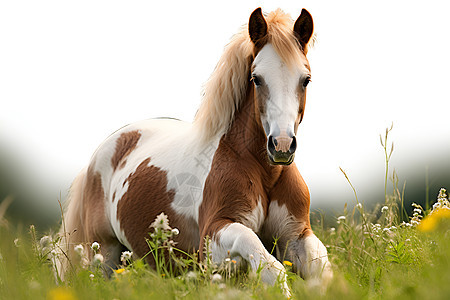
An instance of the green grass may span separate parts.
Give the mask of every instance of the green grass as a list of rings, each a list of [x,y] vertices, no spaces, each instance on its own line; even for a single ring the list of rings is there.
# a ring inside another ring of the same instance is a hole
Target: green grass
[[[433,229],[423,232],[415,226],[401,225],[392,219],[391,210],[396,207],[390,202],[391,207],[382,210],[377,206],[376,213],[368,214],[363,207],[356,206],[350,210],[346,207],[338,224],[333,228],[316,227],[315,232],[327,247],[334,271],[334,279],[324,293],[310,288],[301,278],[294,274],[289,274],[289,281],[295,300],[307,297],[334,299],[371,299],[375,298],[436,299],[447,299],[450,295],[450,252],[449,219],[444,217]],[[268,287],[261,283],[257,275],[243,271],[237,271],[233,261],[226,262],[221,266],[214,266],[208,261],[200,263],[187,259],[179,262],[182,267],[166,264],[161,260],[157,271],[151,269],[140,260],[130,263],[124,267],[125,271],[119,274],[114,273],[111,279],[106,279],[99,268],[91,265],[84,269],[80,267],[64,284],[56,284],[49,258],[51,254],[42,249],[33,227],[29,232],[15,228],[1,226],[0,231],[0,299],[159,299],[163,298],[214,299],[218,298],[233,299],[249,298],[276,299],[282,297],[281,291],[275,287]],[[163,237],[159,236],[149,240],[154,249],[167,252],[170,236]],[[221,279],[216,282],[210,278],[216,273],[221,274]],[[153,243],[158,239],[162,241],[158,246]],[[415,219],[420,219],[421,214],[417,214]]]
[[[287,272],[293,299],[450,299],[450,205],[445,191],[441,190],[435,205],[426,210],[417,205],[412,216],[407,216],[403,203],[403,191],[399,190],[395,171],[392,176],[392,188],[387,187],[388,181],[386,176],[385,197],[371,210],[362,205],[350,180],[343,172],[355,194],[354,204],[344,206],[342,213],[326,224],[333,223],[334,227],[313,226],[314,231],[327,247],[334,272],[334,278],[325,290],[312,288],[296,274]],[[196,256],[189,256],[167,263],[163,256],[178,252],[171,241],[174,233],[160,221],[153,224],[155,228],[161,225],[149,238],[149,254],[155,258],[157,265],[156,270],[150,268],[141,260],[123,262],[121,273],[114,272],[110,279],[104,277],[100,266],[93,265],[85,256],[85,266],[75,262],[76,267],[65,282],[57,282],[52,269],[51,261],[54,256],[51,251],[57,243],[39,239],[44,235],[33,227],[26,229],[9,225],[0,213],[0,299],[208,299],[279,299],[284,297],[280,288],[263,285],[258,275],[246,270],[238,270],[234,261],[228,260],[217,266],[208,259],[200,263]],[[389,169],[389,160],[392,150],[387,148],[388,130],[385,139],[381,141],[386,155],[386,175]],[[85,253],[92,249],[84,249]]]

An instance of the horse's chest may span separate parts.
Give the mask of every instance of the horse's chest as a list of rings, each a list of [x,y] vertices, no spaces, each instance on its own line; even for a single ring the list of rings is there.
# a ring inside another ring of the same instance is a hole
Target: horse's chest
[[[242,224],[252,229],[256,233],[260,231],[265,219],[265,215],[264,208],[262,202],[261,197],[259,197],[257,204],[249,214],[244,215],[242,221],[241,219]]]

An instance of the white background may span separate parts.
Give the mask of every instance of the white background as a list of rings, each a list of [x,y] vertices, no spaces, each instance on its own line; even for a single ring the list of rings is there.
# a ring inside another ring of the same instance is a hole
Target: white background
[[[407,172],[409,164],[418,164],[422,172],[437,156],[447,164],[450,156],[449,80],[450,62],[450,19],[444,1],[244,1],[1,1],[0,6],[0,147],[13,151],[30,177],[49,191],[48,201],[54,204],[60,192],[65,195],[72,179],[88,162],[94,150],[108,135],[124,125],[147,118],[166,116],[191,121],[199,105],[202,84],[207,80],[229,39],[245,23],[253,10],[260,6],[267,12],[279,7],[296,19],[302,8],[308,8],[314,19],[317,42],[308,54],[312,70],[312,82],[309,87],[305,117],[299,129],[299,148],[296,161],[311,190],[313,204],[320,205],[324,201],[351,200],[351,192],[338,166],[345,169],[355,185],[360,189],[384,183],[384,159],[378,136],[394,121],[392,138],[395,142],[393,166]]]

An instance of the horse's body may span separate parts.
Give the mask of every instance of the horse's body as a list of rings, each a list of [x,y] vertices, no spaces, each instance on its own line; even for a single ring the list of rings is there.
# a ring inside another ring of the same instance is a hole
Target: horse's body
[[[204,236],[212,237],[212,259],[218,263],[228,256],[241,256],[255,270],[263,264],[262,279],[273,284],[280,275],[287,293],[284,268],[279,261],[285,259],[293,262],[295,268],[305,279],[331,275],[325,247],[312,233],[309,218],[309,193],[306,185],[292,160],[296,145],[295,134],[303,116],[307,83],[309,79],[309,66],[306,56],[307,43],[312,33],[312,18],[303,10],[292,31],[292,22],[281,10],[267,15],[267,24],[259,9],[250,17],[249,28],[250,35],[244,31],[235,36],[227,48],[205,89],[205,97],[193,124],[171,119],[154,119],[126,126],[109,137],[96,151],[88,168],[77,177],[71,188],[70,201],[65,218],[65,230],[70,233],[70,244],[99,242],[107,262],[111,267],[119,263],[120,252],[126,247],[140,257],[144,256],[149,250],[145,239],[156,216],[162,212],[169,216],[170,226],[178,228],[177,247],[185,251],[203,250]],[[271,247],[274,238],[279,239],[275,258],[265,248]]]

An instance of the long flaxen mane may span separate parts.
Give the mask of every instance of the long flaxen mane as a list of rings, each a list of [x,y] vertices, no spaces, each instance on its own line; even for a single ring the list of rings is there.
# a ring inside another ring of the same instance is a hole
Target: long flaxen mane
[[[246,95],[247,88],[250,81],[250,70],[251,64],[254,58],[254,46],[250,39],[247,26],[243,26],[240,32],[233,36],[232,40],[226,47],[214,71],[204,86],[202,103],[198,110],[194,120],[194,126],[197,126],[203,140],[206,141],[215,136],[226,133],[233,120],[235,113],[239,108]],[[303,54],[301,47],[293,32],[293,21],[289,15],[279,9],[265,16],[268,26],[267,39],[266,43],[271,43],[284,62],[289,66],[299,63],[300,59]]]

